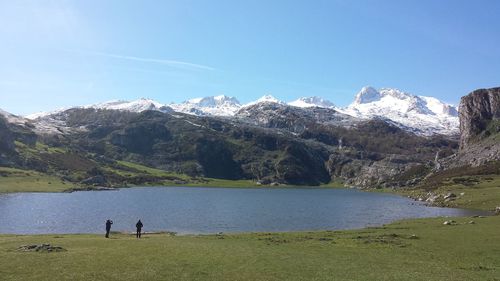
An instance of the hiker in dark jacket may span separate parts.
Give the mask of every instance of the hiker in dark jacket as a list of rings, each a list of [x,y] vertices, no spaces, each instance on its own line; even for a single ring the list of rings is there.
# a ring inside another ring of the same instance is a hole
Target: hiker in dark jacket
[[[136,238],[141,238],[141,232],[143,225],[140,219],[139,220],[136,224],[136,230],[137,230],[136,234]]]
[[[110,232],[111,226],[113,223],[113,221],[109,219],[106,222],[106,233],[105,237],[108,238],[109,238],[109,234]]]

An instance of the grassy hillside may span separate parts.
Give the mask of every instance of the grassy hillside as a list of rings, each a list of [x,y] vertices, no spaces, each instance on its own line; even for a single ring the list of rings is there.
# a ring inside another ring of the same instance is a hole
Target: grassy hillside
[[[498,280],[500,273],[500,216],[483,218],[456,218],[457,225],[443,225],[444,218],[425,219],[399,222],[382,227],[351,231],[286,233],[268,233],[197,236],[172,236],[165,234],[147,235],[139,241],[129,235],[117,234],[106,240],[102,235],[86,235],[0,236],[0,274],[4,280],[307,280]],[[39,252],[20,252],[15,250],[21,245],[48,243],[64,248],[68,251],[47,253]]]
[[[59,178],[34,171],[28,170],[23,170],[12,168],[0,167],[0,193],[21,192],[59,192],[76,187],[71,183],[63,181]]]

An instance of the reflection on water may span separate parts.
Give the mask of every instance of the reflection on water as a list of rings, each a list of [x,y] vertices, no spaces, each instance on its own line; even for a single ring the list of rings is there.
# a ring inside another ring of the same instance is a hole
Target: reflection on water
[[[144,224],[144,231],[160,231],[165,230],[183,233],[250,232],[263,231],[285,231],[347,229],[378,225],[404,218],[471,215],[476,213],[469,210],[429,207],[403,197],[387,194],[364,192],[348,189],[268,189],[160,187],[136,188],[122,189],[115,191],[94,191],[67,193],[24,193],[0,195],[0,233],[36,234],[51,233],[103,233],[105,220],[109,218],[114,221],[112,231],[133,231],[137,220],[141,219]]]

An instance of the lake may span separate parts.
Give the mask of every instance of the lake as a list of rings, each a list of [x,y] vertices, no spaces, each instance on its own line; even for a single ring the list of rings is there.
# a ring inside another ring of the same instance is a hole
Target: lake
[[[470,210],[430,207],[401,196],[383,193],[365,192],[352,189],[286,188],[223,188],[169,187],[141,187],[120,189],[115,191],[87,191],[68,193],[20,193],[0,195],[0,233],[22,234],[75,233],[103,233],[105,220],[109,218],[114,221],[112,231],[134,231],[136,220],[141,219],[144,224],[144,231],[172,231],[184,234],[198,234],[224,232],[248,232],[324,230],[349,229],[380,225],[404,218],[475,215],[479,213]]]

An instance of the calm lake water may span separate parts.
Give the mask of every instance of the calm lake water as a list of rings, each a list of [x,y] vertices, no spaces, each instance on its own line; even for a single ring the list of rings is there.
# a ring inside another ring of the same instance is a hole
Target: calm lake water
[[[111,231],[133,231],[136,221],[140,218],[144,224],[144,231],[158,231],[167,230],[185,234],[192,233],[283,231],[348,229],[379,225],[405,218],[472,215],[477,213],[469,210],[429,207],[406,198],[389,194],[363,192],[350,189],[317,189],[313,188],[295,189],[267,189],[163,187],[124,188],[116,191],[92,191],[68,193],[23,193],[0,195],[0,233],[33,234],[56,233],[103,233],[105,220],[109,218],[115,221]]]

